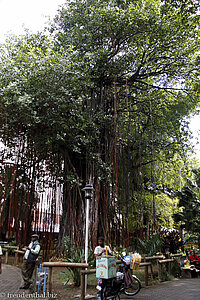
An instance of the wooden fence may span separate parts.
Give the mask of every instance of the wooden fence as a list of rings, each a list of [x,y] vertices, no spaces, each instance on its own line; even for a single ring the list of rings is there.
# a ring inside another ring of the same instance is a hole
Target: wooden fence
[[[48,267],[49,269],[48,287],[49,293],[53,292],[52,291],[52,283],[53,279],[52,275],[53,273],[53,269],[54,267],[61,268],[59,267],[64,267],[79,268],[84,269],[89,267],[89,265],[85,263],[75,263],[59,262],[45,262],[41,265],[43,265],[43,267]]]
[[[96,269],[88,269],[86,270],[84,269],[89,267],[89,265],[88,264],[82,263],[75,263],[57,262],[44,262],[43,265],[43,267],[48,267],[49,269],[49,281],[48,285],[49,293],[52,293],[53,280],[52,278],[53,268],[56,267],[64,267],[79,268],[83,269],[81,271],[81,294],[80,299],[83,300],[85,299],[85,275],[89,274],[93,274],[96,273]],[[142,263],[141,262],[139,268],[144,268],[144,272],[145,276],[144,275],[145,286],[148,286],[148,282],[149,272],[148,268],[152,266],[152,263],[146,261]],[[158,259],[162,258],[160,256],[158,257],[148,257],[149,260]],[[117,261],[117,264],[121,263],[121,261]]]
[[[53,268],[61,268],[65,267],[76,268],[80,268],[81,270],[81,294],[80,299],[83,300],[85,299],[85,278],[87,274],[92,274],[96,273],[96,269],[88,269],[89,265],[85,263],[79,263],[57,262],[45,262],[41,265],[44,267],[48,267],[49,269],[48,282],[48,289],[49,293],[52,293],[53,281]],[[171,271],[171,265],[174,260],[182,256],[182,254],[171,254],[169,259],[165,259],[164,255],[152,256],[151,257],[145,256],[143,259],[144,262],[141,262],[139,268],[144,268],[144,280],[145,286],[148,286],[149,274],[152,273],[151,274],[153,278],[152,261],[156,261],[158,268],[158,277],[160,281],[162,277],[162,267],[164,264],[168,264],[168,269],[170,273]],[[19,247],[15,246],[3,246],[2,249],[5,256],[4,263],[7,264],[8,262],[8,250],[11,249],[13,250],[15,254],[15,258],[14,263],[17,267],[18,266],[20,257],[24,255],[26,248],[19,250]],[[121,261],[117,261],[117,264],[121,263]],[[150,267],[151,272],[148,271]]]
[[[96,269],[89,269],[87,270],[81,270],[81,294],[80,299],[83,300],[85,299],[85,275],[89,274],[93,274],[96,273]],[[143,262],[145,263],[140,263],[140,268],[144,267],[145,269],[145,285],[148,286],[148,267],[152,265],[151,264],[150,262]],[[118,263],[122,263],[120,262],[122,261],[118,262]]]

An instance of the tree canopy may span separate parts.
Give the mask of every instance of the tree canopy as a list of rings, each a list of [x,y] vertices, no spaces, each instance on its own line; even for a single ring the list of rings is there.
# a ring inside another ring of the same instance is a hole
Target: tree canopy
[[[63,187],[61,228],[59,238],[60,246],[65,235],[69,235],[74,243],[82,244],[85,205],[81,188],[87,182],[93,183],[95,191],[90,210],[91,226],[91,245],[95,244],[97,234],[103,234],[117,244],[123,243],[129,245],[133,236],[148,237],[153,232],[158,230],[164,219],[169,226],[173,225],[172,211],[177,205],[175,191],[184,185],[188,172],[186,163],[190,135],[187,118],[197,108],[199,101],[199,1],[160,1],[154,0],[136,1],[122,0],[118,1],[78,0],[68,2],[61,8],[50,27],[48,37],[43,33],[12,38],[2,45],[0,55],[0,128],[1,139],[8,148],[17,150],[22,160],[34,159],[35,164],[34,173],[39,179],[45,178],[45,171],[51,174],[54,183],[59,182]],[[16,151],[11,156],[16,157]]]

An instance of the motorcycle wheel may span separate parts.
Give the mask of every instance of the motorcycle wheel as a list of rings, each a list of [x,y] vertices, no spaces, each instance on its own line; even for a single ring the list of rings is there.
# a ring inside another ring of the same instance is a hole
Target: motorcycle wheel
[[[141,289],[141,285],[140,281],[137,277],[133,276],[132,275],[133,279],[133,282],[128,286],[126,286],[123,292],[128,296],[132,296],[137,294],[140,290]]]
[[[104,287],[101,294],[101,300],[120,300],[119,294],[113,295],[108,295],[110,294],[106,295],[107,294],[106,291],[106,287]]]

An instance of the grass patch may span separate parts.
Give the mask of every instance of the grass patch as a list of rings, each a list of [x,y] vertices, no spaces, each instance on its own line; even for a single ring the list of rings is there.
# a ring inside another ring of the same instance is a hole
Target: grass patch
[[[144,273],[144,271],[142,270],[135,270],[133,271],[133,275],[135,275],[140,281],[144,281],[144,276],[145,278]]]
[[[167,272],[163,272],[161,278],[162,281],[172,281],[174,278],[175,277]]]
[[[89,274],[87,278],[88,278],[87,283],[88,281],[88,285],[92,286],[96,286],[97,284],[98,279],[96,278],[96,274]]]

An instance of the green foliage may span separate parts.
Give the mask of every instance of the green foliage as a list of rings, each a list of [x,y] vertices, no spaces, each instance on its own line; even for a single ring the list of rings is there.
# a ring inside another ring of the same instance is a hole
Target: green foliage
[[[148,0],[140,1],[122,0],[118,1],[78,0],[65,3],[58,13],[50,29],[50,38],[42,33],[9,38],[0,50],[0,137],[12,152],[12,157],[16,157],[15,147],[24,139],[24,146],[21,160],[30,163],[30,152],[34,157],[38,167],[37,177],[41,179],[46,177],[47,172],[63,185],[63,218],[68,218],[63,224],[68,235],[78,229],[82,221],[77,216],[81,216],[84,205],[80,190],[81,184],[89,179],[95,182],[99,195],[91,209],[93,223],[98,222],[97,228],[106,228],[107,234],[112,226],[113,233],[118,230],[136,234],[158,229],[160,225],[173,226],[172,210],[176,209],[177,201],[174,197],[175,190],[184,184],[186,175],[186,153],[190,147],[188,142],[190,135],[187,116],[194,111],[199,102],[199,60],[198,3],[190,1],[168,1]],[[152,253],[157,247],[154,240],[155,247],[148,245]],[[71,256],[71,250],[66,248],[67,255]],[[62,229],[59,237],[64,238]],[[105,213],[105,202],[108,206]],[[195,216],[195,227],[198,220]]]
[[[59,279],[67,289],[67,285],[70,281],[71,279],[73,283],[73,274],[70,270],[66,269],[65,271],[61,271],[59,274]]]
[[[175,221],[180,223],[181,227],[186,229],[189,233],[191,233],[195,234],[199,232],[200,226],[199,222],[200,212],[200,207],[199,198],[200,192],[199,177],[200,179],[199,173],[199,169],[194,169],[192,173],[194,175],[187,182],[183,188],[182,190],[177,193],[177,197],[179,198],[179,206],[182,210],[180,212],[174,215]]]
[[[72,263],[74,263],[83,262],[85,257],[84,250],[82,249],[72,249],[74,250],[73,253],[73,257],[71,258],[67,258],[67,262],[68,261]],[[81,279],[80,270],[79,268],[69,268],[71,272],[73,275],[73,281],[76,286],[80,286]]]
[[[117,259],[121,259],[123,256],[122,252],[123,254],[123,252],[127,253],[128,249],[127,248],[123,248],[122,246],[118,247],[113,247],[113,254],[116,258]]]
[[[161,252],[163,244],[163,241],[160,235],[161,234],[157,234],[150,239],[145,241],[139,238],[137,239],[136,250],[137,251],[142,254],[145,254],[149,256],[152,256],[159,252]]]
[[[170,273],[165,270],[166,271],[162,271],[162,273],[161,280],[164,281],[170,281],[174,279],[174,276],[170,274]]]
[[[184,244],[197,243],[199,235],[198,233],[194,234],[196,233],[186,233],[184,236]]]
[[[164,227],[161,230],[161,236],[163,241],[163,245],[162,252],[165,253],[169,252],[172,253],[177,253],[178,249],[179,251],[183,245],[183,241],[178,230],[176,230],[173,228],[169,229]]]
[[[72,245],[71,242],[70,238],[71,237],[65,236],[64,241],[65,245],[64,246],[64,257],[67,262],[75,263],[79,263],[84,262],[85,258],[85,254],[84,249],[78,248]],[[68,270],[70,271],[71,275],[71,277],[75,285],[76,286],[80,286],[81,278],[80,272],[80,268],[74,268],[69,267]],[[90,252],[88,255],[88,262],[90,265],[94,265],[95,264],[95,260],[93,257],[93,252]],[[66,272],[66,277],[65,284],[67,284],[69,282],[70,278],[69,274],[67,273]]]
[[[180,277],[181,273],[181,269],[180,265],[177,260],[174,260],[173,264],[172,262],[171,275],[175,277]]]
[[[71,244],[71,240],[69,236],[65,236],[63,241],[64,243],[64,253],[65,257],[70,257],[72,256],[73,248]]]
[[[67,261],[74,263],[83,262],[85,258],[85,254],[83,249],[75,249],[77,248],[73,249],[73,256],[71,258],[67,258]],[[71,272],[73,275],[73,281],[76,286],[80,286],[81,281],[80,268],[69,268]],[[88,263],[94,265],[93,252],[90,252],[88,256]]]
[[[178,213],[178,207],[177,209],[178,203],[178,199],[170,197],[170,196],[164,193],[161,193],[155,196],[156,210],[157,221],[160,226],[165,226],[169,228],[174,226],[174,222],[173,215],[177,211]]]
[[[8,249],[8,255],[14,255],[15,254],[14,250],[16,249]],[[16,240],[14,240],[10,242],[9,245],[10,246],[17,246]]]

